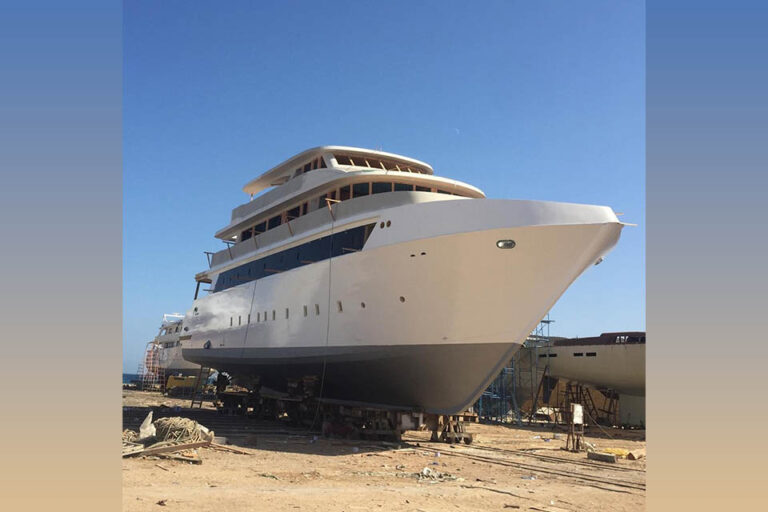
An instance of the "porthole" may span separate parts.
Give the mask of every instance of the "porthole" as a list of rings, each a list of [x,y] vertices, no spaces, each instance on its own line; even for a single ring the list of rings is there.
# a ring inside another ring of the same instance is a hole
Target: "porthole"
[[[361,302],[361,308],[363,308],[363,310],[366,306],[365,302]]]
[[[517,243],[513,240],[499,240],[496,242],[496,246],[501,249],[511,249],[515,247]]]
[[[400,295],[399,299],[401,303],[404,303],[405,301],[405,297],[401,296]]]
[[[380,224],[380,228],[383,229],[385,227],[385,223],[382,221]]]
[[[389,227],[391,226],[391,221],[388,220],[386,223],[386,226]]]

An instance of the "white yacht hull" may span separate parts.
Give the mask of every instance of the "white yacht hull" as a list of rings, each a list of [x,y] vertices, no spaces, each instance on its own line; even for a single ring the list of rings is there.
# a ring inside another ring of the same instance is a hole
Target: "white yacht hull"
[[[376,227],[361,251],[302,266],[217,292],[196,300],[183,322],[186,327],[183,358],[237,375],[259,376],[263,384],[278,388],[288,379],[317,375],[325,397],[366,403],[418,408],[432,413],[455,414],[470,405],[511,357],[539,321],[573,281],[617,243],[622,226],[610,208],[546,202],[502,200],[451,200],[406,205],[345,219],[345,225],[376,222]],[[514,249],[498,249],[498,240],[515,240]],[[379,227],[389,220],[391,227]]]
[[[163,371],[166,378],[172,375],[179,375],[186,376],[197,375],[200,369],[200,365],[186,360],[183,358],[181,345],[165,348],[160,348],[158,352],[158,362],[159,366]]]

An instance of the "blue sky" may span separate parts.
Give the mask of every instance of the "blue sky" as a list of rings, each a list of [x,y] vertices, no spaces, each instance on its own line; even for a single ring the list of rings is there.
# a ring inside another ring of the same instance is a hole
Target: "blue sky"
[[[203,252],[224,248],[212,233],[228,223],[231,209],[248,200],[241,186],[268,168],[309,147],[332,144],[367,147],[406,155],[431,163],[437,174],[471,183],[493,198],[539,199],[609,205],[638,227],[626,228],[618,245],[600,266],[587,270],[552,309],[552,336],[591,336],[607,331],[645,329],[645,3],[628,1],[562,2],[308,2],[199,2],[132,0],[124,7],[124,371],[134,372],[145,343],[154,337],[163,313],[184,312],[193,301],[194,274],[208,267]]]

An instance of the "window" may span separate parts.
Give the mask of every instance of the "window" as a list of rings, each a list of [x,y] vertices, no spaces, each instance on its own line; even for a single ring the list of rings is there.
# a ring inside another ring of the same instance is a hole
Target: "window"
[[[266,323],[267,319],[267,311],[265,311],[264,314],[264,320]]]
[[[429,192],[432,190],[428,187],[425,187],[416,185],[415,188],[416,191]]]
[[[326,168],[326,165],[324,161],[324,159],[321,155],[321,157],[319,157],[319,168]]]
[[[301,215],[306,215],[308,212],[308,202],[304,202],[301,206]]]
[[[348,156],[342,155],[335,155],[338,164],[343,165],[353,165],[351,160]]]
[[[315,304],[315,314],[318,315],[320,314],[320,309],[319,304]]]
[[[437,189],[437,193],[444,194],[452,195],[450,191],[448,191],[440,189]]]
[[[576,357],[581,357],[583,356],[583,352],[579,352],[577,353],[573,353],[573,356]]]
[[[269,230],[279,226],[282,222],[282,215],[277,215],[269,219],[267,229]]]
[[[372,185],[372,189],[371,194],[375,194],[387,192],[392,192],[392,184],[383,182],[373,182]]]
[[[251,314],[248,314],[248,318],[247,323],[250,324],[251,322]]]
[[[233,325],[233,317],[231,317],[230,320],[230,327],[234,326]]]
[[[353,197],[359,197],[368,195],[370,193],[369,191],[370,183],[359,183],[353,185]]]
[[[285,311],[285,318],[288,319],[289,317],[289,308],[286,308]]]
[[[297,206],[287,211],[286,216],[287,220],[291,220],[297,218],[301,215],[301,206]]]
[[[351,198],[351,186],[347,185],[349,186],[345,186],[340,189],[339,200],[343,201],[347,200]]]
[[[409,184],[399,183],[395,183],[394,186],[394,191],[413,191],[414,187],[413,185]]]
[[[262,233],[266,231],[266,221],[256,225],[253,229],[255,235]]]
[[[274,321],[276,318],[276,312],[274,309],[272,312],[272,320]]]
[[[312,165],[311,162],[306,164],[305,163],[303,170],[304,173],[308,172],[312,169]]]
[[[596,356],[596,352],[587,352],[586,355],[588,357],[594,357]]]
[[[306,305],[303,306],[303,311],[304,317],[307,317],[308,315],[308,309]]]
[[[342,303],[341,301],[337,301],[338,312],[341,313],[343,312],[343,308]]]
[[[261,317],[260,313],[261,312],[257,313],[257,323],[260,322],[261,322]]]
[[[241,316],[238,316],[238,325],[241,325]]]
[[[253,233],[251,228],[249,228],[241,233],[240,240],[240,241],[244,241],[251,238]]]

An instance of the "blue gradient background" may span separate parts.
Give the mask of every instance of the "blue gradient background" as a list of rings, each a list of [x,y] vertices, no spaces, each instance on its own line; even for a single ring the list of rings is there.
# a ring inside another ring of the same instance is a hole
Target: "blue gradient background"
[[[0,301],[2,396],[0,407],[0,438],[3,442],[0,458],[0,501],[5,510],[118,510],[120,506],[120,445],[121,229],[121,3],[100,0],[64,2],[34,1],[5,3],[0,8],[0,237],[3,274]]]
[[[765,442],[766,396],[765,366],[768,361],[768,345],[764,340],[768,275],[765,269],[766,253],[765,205],[768,188],[768,143],[766,92],[768,88],[767,48],[768,6],[763,2],[650,2],[647,11],[648,318],[647,384],[648,426],[648,510],[732,510],[740,504],[763,509],[768,453]]]

